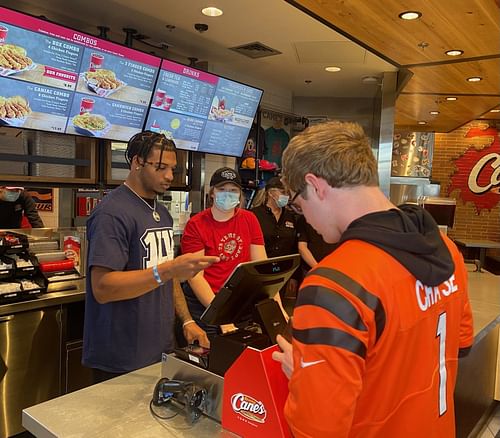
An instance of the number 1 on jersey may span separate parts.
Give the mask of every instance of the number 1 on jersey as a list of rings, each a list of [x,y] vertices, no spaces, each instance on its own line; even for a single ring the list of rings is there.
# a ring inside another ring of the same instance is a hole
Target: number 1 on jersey
[[[443,415],[447,410],[447,396],[446,392],[447,382],[446,355],[446,311],[445,313],[440,314],[438,320],[436,337],[439,337],[439,416]]]

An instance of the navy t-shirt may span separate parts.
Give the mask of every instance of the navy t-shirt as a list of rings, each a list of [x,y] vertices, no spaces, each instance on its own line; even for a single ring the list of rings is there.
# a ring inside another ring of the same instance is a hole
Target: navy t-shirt
[[[160,223],[153,220],[151,208],[127,187],[123,185],[110,192],[93,211],[87,223],[88,255],[87,266],[85,315],[83,355],[82,362],[85,366],[111,372],[127,372],[147,366],[161,360],[161,353],[171,351],[174,346],[173,324],[174,320],[174,308],[171,281],[137,298],[100,304],[95,300],[92,290],[90,271],[93,266],[105,267],[115,271],[124,271],[146,269],[173,258],[174,251],[172,218],[167,209],[158,202],[156,208],[161,218]]]

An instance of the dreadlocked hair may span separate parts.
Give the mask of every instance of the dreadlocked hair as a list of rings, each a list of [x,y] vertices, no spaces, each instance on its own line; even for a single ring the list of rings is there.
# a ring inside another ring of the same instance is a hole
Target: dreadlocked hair
[[[165,151],[170,152],[176,152],[176,148],[175,144],[171,139],[167,139],[165,135],[147,130],[133,136],[128,142],[126,151],[125,152],[125,158],[130,169],[133,158],[136,156],[143,161],[146,161],[151,152],[155,148],[161,149],[159,161],[161,163],[163,154]]]

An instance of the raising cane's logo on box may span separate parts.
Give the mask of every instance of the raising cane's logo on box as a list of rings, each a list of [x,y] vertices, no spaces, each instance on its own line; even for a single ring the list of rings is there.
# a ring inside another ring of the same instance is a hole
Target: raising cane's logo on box
[[[257,400],[252,397],[242,393],[236,393],[231,398],[231,404],[233,411],[252,421],[260,423],[265,423],[267,412],[263,403]]]

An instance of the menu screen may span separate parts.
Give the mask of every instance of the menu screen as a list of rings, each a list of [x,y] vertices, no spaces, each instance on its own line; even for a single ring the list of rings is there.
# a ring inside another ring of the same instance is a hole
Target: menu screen
[[[160,58],[125,47],[36,18],[0,7],[0,124],[4,125],[126,141],[133,135],[142,130],[161,61]]]
[[[174,140],[178,148],[183,149],[224,155],[241,156],[257,109],[262,95],[262,90],[167,60],[163,60],[157,84],[146,123],[146,129],[163,133]]]

